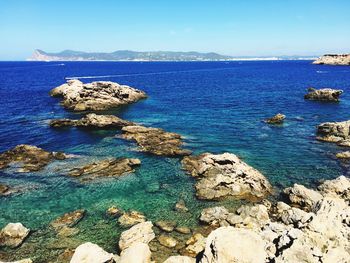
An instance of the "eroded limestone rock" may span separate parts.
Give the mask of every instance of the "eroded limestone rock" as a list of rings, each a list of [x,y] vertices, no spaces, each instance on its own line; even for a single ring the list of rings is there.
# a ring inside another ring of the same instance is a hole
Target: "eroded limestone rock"
[[[152,240],[155,238],[155,233],[154,233],[152,228],[153,226],[152,222],[148,221],[147,222],[143,222],[136,225],[127,230],[122,233],[119,242],[119,246],[121,250],[123,250],[129,247],[135,243],[139,242],[147,244]]]
[[[342,90],[328,89],[330,88],[318,89],[310,88],[309,87],[308,92],[304,97],[305,99],[312,100],[325,101],[334,102],[338,102],[340,96],[343,92]]]
[[[8,223],[0,232],[0,247],[5,246],[13,248],[20,246],[28,235],[30,231],[31,230],[27,228],[20,223]]]

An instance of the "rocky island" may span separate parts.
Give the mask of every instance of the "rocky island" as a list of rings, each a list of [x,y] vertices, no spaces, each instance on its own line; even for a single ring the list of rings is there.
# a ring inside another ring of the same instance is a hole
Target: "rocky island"
[[[341,99],[339,99],[340,96],[343,92],[343,90],[339,90],[327,88],[319,89],[312,88],[308,88],[308,92],[304,97],[305,99],[310,100],[322,101],[337,102]]]
[[[350,65],[350,54],[327,54],[322,56],[313,62],[313,64],[322,65]]]
[[[76,79],[66,81],[68,82],[50,91],[50,95],[56,97],[63,97],[62,105],[66,108],[74,111],[97,110],[106,110],[115,107],[132,103],[147,97],[146,93],[131,87],[112,82],[104,81],[94,82],[85,84]]]

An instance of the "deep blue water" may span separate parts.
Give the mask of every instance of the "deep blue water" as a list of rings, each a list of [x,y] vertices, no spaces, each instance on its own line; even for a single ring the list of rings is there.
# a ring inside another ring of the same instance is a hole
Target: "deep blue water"
[[[31,144],[50,150],[75,154],[80,157],[62,162],[55,162],[39,173],[19,174],[12,170],[0,171],[0,182],[22,188],[23,193],[0,199],[0,228],[9,222],[19,221],[35,230],[44,229],[51,220],[65,212],[84,207],[88,210],[87,218],[79,224],[82,229],[78,239],[94,241],[111,250],[115,248],[115,243],[120,230],[116,223],[105,218],[104,213],[110,205],[115,204],[126,209],[136,209],[142,211],[152,220],[171,218],[189,226],[193,226],[201,209],[214,203],[195,200],[193,189],[193,180],[183,172],[178,159],[157,157],[138,152],[135,144],[120,139],[117,131],[90,131],[75,129],[54,130],[47,126],[47,120],[60,117],[79,118],[84,114],[66,111],[59,104],[59,99],[51,98],[47,93],[53,88],[65,82],[65,78],[78,77],[84,82],[103,80],[113,81],[147,91],[149,98],[134,104],[107,112],[125,119],[179,133],[186,137],[186,147],[197,153],[207,152],[220,153],[228,151],[237,154],[245,161],[259,170],[272,182],[277,194],[280,189],[296,182],[313,187],[319,180],[333,178],[347,172],[346,168],[334,158],[334,154],[342,149],[337,146],[315,141],[315,126],[321,122],[348,120],[350,116],[350,68],[313,65],[308,61],[265,61],[261,62],[66,62],[0,62],[0,152],[22,143]],[[136,172],[118,179],[103,180],[89,184],[82,184],[63,175],[71,167],[97,159],[117,156],[136,157],[141,159],[142,165]],[[337,88],[345,90],[340,103],[322,103],[303,100],[303,96],[308,86]],[[283,126],[269,126],[261,121],[279,112],[288,116]],[[179,197],[184,198],[192,212],[184,216],[174,212],[172,208]],[[52,238],[49,234],[36,234],[26,242],[35,242]],[[31,255],[20,249],[12,255]],[[236,205],[233,201],[225,205]]]

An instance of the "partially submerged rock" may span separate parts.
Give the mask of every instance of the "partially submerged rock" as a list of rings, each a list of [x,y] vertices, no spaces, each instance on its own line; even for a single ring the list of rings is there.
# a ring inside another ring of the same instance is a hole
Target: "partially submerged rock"
[[[345,152],[340,152],[336,154],[336,157],[340,159],[350,159],[350,151],[343,151]]]
[[[166,232],[172,232],[175,228],[177,224],[175,223],[177,222],[163,220],[155,222],[155,225],[160,229]]]
[[[104,110],[122,105],[129,104],[145,98],[148,96],[144,92],[125,85],[121,85],[117,83],[105,81],[100,81],[84,84],[80,81],[75,79],[73,80],[68,80],[67,83],[53,89],[50,93],[51,96],[58,96],[63,98],[62,105],[66,108],[76,111],[95,110]]]
[[[4,196],[8,194],[9,192],[9,188],[10,190],[9,186],[2,184],[0,184],[0,196]]]
[[[146,216],[142,213],[138,211],[132,210],[123,214],[119,217],[118,222],[122,227],[129,227],[146,221]]]
[[[273,189],[267,179],[258,171],[242,161],[234,154],[227,153],[215,155],[209,153],[205,153],[197,156],[189,156],[184,158],[182,162],[184,169],[186,170],[194,177],[198,180],[195,186],[197,197],[201,199],[218,199],[230,196],[239,199],[247,199],[254,200],[261,199],[270,194]]]
[[[310,100],[325,101],[334,102],[338,102],[339,100],[340,95],[343,93],[343,90],[339,90],[327,88],[319,89],[310,88],[309,87],[308,92],[304,97],[306,99]]]
[[[107,252],[97,245],[90,242],[88,242],[81,245],[76,248],[72,258],[71,259],[70,263],[106,263],[106,262],[110,263],[114,263],[119,262],[119,257],[110,253]]]
[[[188,212],[189,210],[186,206],[186,204],[184,200],[182,199],[180,199],[176,202],[175,207],[175,211],[180,212]]]
[[[82,220],[86,213],[86,210],[82,209],[81,209],[66,213],[63,215],[59,217],[50,223],[50,224],[54,229],[58,230],[64,227],[72,227],[79,223]]]
[[[326,65],[350,65],[350,54],[327,54],[320,57],[313,62],[313,64]]]
[[[0,154],[0,169],[8,168],[11,164],[19,164],[20,168],[17,172],[28,172],[39,171],[44,167],[50,162],[54,160],[62,160],[66,158],[65,154],[58,152],[49,152],[35,146],[22,144],[23,145],[18,145],[12,149],[11,149]]]
[[[0,232],[0,247],[5,246],[13,248],[20,246],[28,235],[30,231],[31,230],[25,227],[20,223],[8,223]]]
[[[153,226],[152,222],[148,221],[147,222],[143,222],[138,224],[123,232],[120,237],[119,244],[119,248],[122,250],[132,246],[134,243],[138,243],[139,242],[147,244],[152,240],[155,238],[155,233],[154,233],[152,228]]]
[[[174,238],[170,236],[162,234],[158,238],[159,243],[163,246],[167,247],[168,248],[174,248],[178,243],[178,241]]]
[[[133,126],[126,126],[122,128],[123,136],[125,139],[137,141],[136,142],[141,149],[141,150],[147,152],[157,155],[162,156],[170,156],[168,157],[189,155],[190,151],[181,148],[183,144],[182,138],[179,134],[175,133],[167,132],[162,129],[158,128],[153,128],[136,125]]]
[[[127,158],[120,158],[116,159],[110,159],[94,162],[81,167],[72,169],[68,174],[69,176],[82,178],[80,180],[87,181],[92,180],[96,178],[103,177],[115,177],[120,176],[124,174],[134,172],[136,167],[140,165],[141,161],[139,159]]]
[[[125,126],[135,125],[134,124],[133,122],[127,121],[113,115],[98,115],[93,113],[89,113],[91,114],[88,114],[84,117],[78,120],[68,119],[55,119],[50,121],[50,126],[55,128],[72,126],[76,127],[93,128],[113,128],[120,129]]]
[[[271,124],[282,124],[284,120],[286,117],[286,116],[280,113],[279,113],[274,116],[265,120],[266,123]]]
[[[345,121],[341,122],[331,122],[321,123],[317,128],[317,135],[316,139],[318,140],[337,143],[339,145],[343,146],[347,146],[342,143],[350,138],[350,121]]]

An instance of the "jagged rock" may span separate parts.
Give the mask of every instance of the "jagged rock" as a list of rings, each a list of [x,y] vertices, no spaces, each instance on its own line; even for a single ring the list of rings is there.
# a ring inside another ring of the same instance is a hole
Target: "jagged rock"
[[[8,194],[9,193],[9,189],[10,189],[7,185],[1,184],[0,185],[0,196],[4,196]]]
[[[267,257],[267,253],[265,251],[265,243],[259,235],[251,230],[229,227],[221,227],[213,231],[209,236],[208,236],[204,253],[200,261],[201,263],[224,262],[257,263],[264,263]]]
[[[204,250],[206,242],[206,238],[201,234],[200,233],[196,233],[189,239],[186,242],[185,254],[190,256],[194,257]]]
[[[35,146],[22,144],[23,145],[18,145],[12,149],[4,152],[0,154],[0,169],[8,168],[11,164],[18,163],[20,164],[20,168],[17,172],[29,172],[41,170],[44,167],[50,162],[54,160],[62,160],[66,158],[65,154],[58,152],[48,152],[40,148]]]
[[[177,244],[178,243],[176,239],[170,236],[161,234],[158,238],[159,243],[163,246],[167,247],[168,248],[174,248]]]
[[[343,92],[342,90],[328,89],[330,88],[318,89],[310,88],[309,87],[308,92],[304,97],[305,99],[312,100],[325,101],[334,102],[338,102],[340,96]]]
[[[344,199],[346,201],[350,201],[350,179],[344,176],[339,176],[338,178],[331,180],[327,180],[321,184],[318,188],[321,193],[325,196],[336,197]]]
[[[121,85],[113,82],[101,81],[84,84],[80,81],[75,79],[73,80],[68,80],[67,83],[53,89],[50,93],[51,96],[58,96],[63,98],[62,103],[64,107],[75,111],[94,110],[104,110],[122,105],[129,104],[147,97],[147,96],[144,92],[125,85]]]
[[[280,113],[279,113],[274,116],[265,120],[266,123],[271,124],[282,124],[284,120],[286,117],[286,116]]]
[[[183,227],[179,226],[175,228],[175,231],[182,234],[189,234],[191,233],[191,229],[187,227]]]
[[[162,263],[195,263],[196,261],[195,259],[190,257],[184,256],[172,256],[170,257]]]
[[[83,244],[82,244],[76,248],[70,263],[106,263],[106,262],[110,263],[114,263],[119,262],[119,257],[103,250],[102,248],[95,244],[88,242]]]
[[[122,216],[120,215],[124,214],[123,210],[115,206],[111,206],[111,207],[107,209],[106,213],[108,216],[115,217]]]
[[[327,54],[320,57],[312,63],[314,64],[323,65],[323,64],[328,65],[350,65],[350,54]]]
[[[160,220],[162,221],[159,221],[155,222],[155,225],[162,230],[166,232],[172,232],[176,226],[177,225],[176,222],[168,221]]]
[[[284,189],[284,192],[288,197],[291,202],[291,203],[296,204],[300,206],[309,210],[320,200],[322,199],[322,195],[316,191],[309,189],[302,185],[296,184],[295,184],[291,187]]]
[[[122,227],[129,227],[146,221],[146,216],[142,213],[138,211],[133,210],[123,214],[123,215],[119,217],[118,222]]]
[[[149,247],[146,243],[136,242],[129,247],[122,251],[120,258],[120,262],[119,260],[118,263],[150,263],[151,261],[151,252]]]
[[[0,232],[0,247],[5,246],[13,248],[20,246],[28,235],[30,231],[31,230],[25,227],[20,223],[8,223]]]
[[[186,206],[186,204],[184,200],[182,199],[180,199],[180,201],[179,199],[175,205],[175,211],[180,212],[188,212],[189,210]]]
[[[64,227],[72,227],[79,223],[82,220],[86,213],[86,210],[82,209],[81,209],[66,213],[60,217],[59,217],[50,223],[50,224],[54,229],[58,230]]]
[[[126,158],[115,158],[94,162],[81,167],[72,169],[68,173],[69,176],[78,177],[83,181],[89,181],[101,177],[117,177],[122,175],[128,173],[134,172],[134,168],[140,165],[141,163],[140,159]]]
[[[350,121],[345,121],[341,122],[331,122],[321,123],[317,128],[317,135],[316,139],[321,141],[332,142],[336,143],[340,145],[344,145],[344,140],[345,142],[348,138],[349,140],[350,130]]]
[[[100,128],[113,128],[120,129],[125,126],[135,125],[133,122],[127,121],[119,118],[113,115],[99,115],[92,113],[88,114],[79,120],[65,119],[55,119],[50,121],[50,126],[55,128],[71,126],[77,127]]]
[[[179,134],[168,132],[158,128],[153,128],[136,125],[132,126],[126,126],[122,128],[123,138],[136,141],[141,150],[147,152],[157,155],[162,156],[170,156],[168,157],[177,156],[181,156],[188,155],[192,152],[181,148],[183,144],[182,138]]]
[[[218,225],[225,224],[226,222],[226,220],[229,214],[229,212],[225,207],[221,206],[219,207],[212,207],[203,209],[201,213],[200,220],[201,221],[208,224],[213,225]]]
[[[201,199],[218,199],[231,196],[238,199],[245,199],[254,200],[261,199],[270,194],[273,189],[267,179],[258,171],[242,161],[234,154],[227,153],[216,155],[208,153],[205,153],[198,156],[189,156],[184,158],[182,162],[184,169],[188,171],[192,176],[197,178],[198,180],[195,186],[197,197]]]
[[[237,227],[241,227],[254,229],[258,229],[270,222],[270,220],[268,212],[267,207],[261,204],[257,204],[253,205],[244,205],[237,209],[236,213],[231,213],[227,216],[226,220],[229,224],[234,226]]]
[[[288,225],[288,224],[292,224],[294,227],[299,228],[305,227],[308,223],[310,223],[315,215],[313,213],[309,213],[297,208],[293,207],[289,209],[284,211],[281,215],[281,218],[282,222]]]
[[[153,226],[152,222],[148,221],[147,222],[143,222],[136,225],[127,230],[122,233],[119,242],[119,246],[121,250],[123,250],[129,247],[133,244],[139,242],[147,244],[152,240],[155,238],[155,233],[154,233],[152,228]]]

